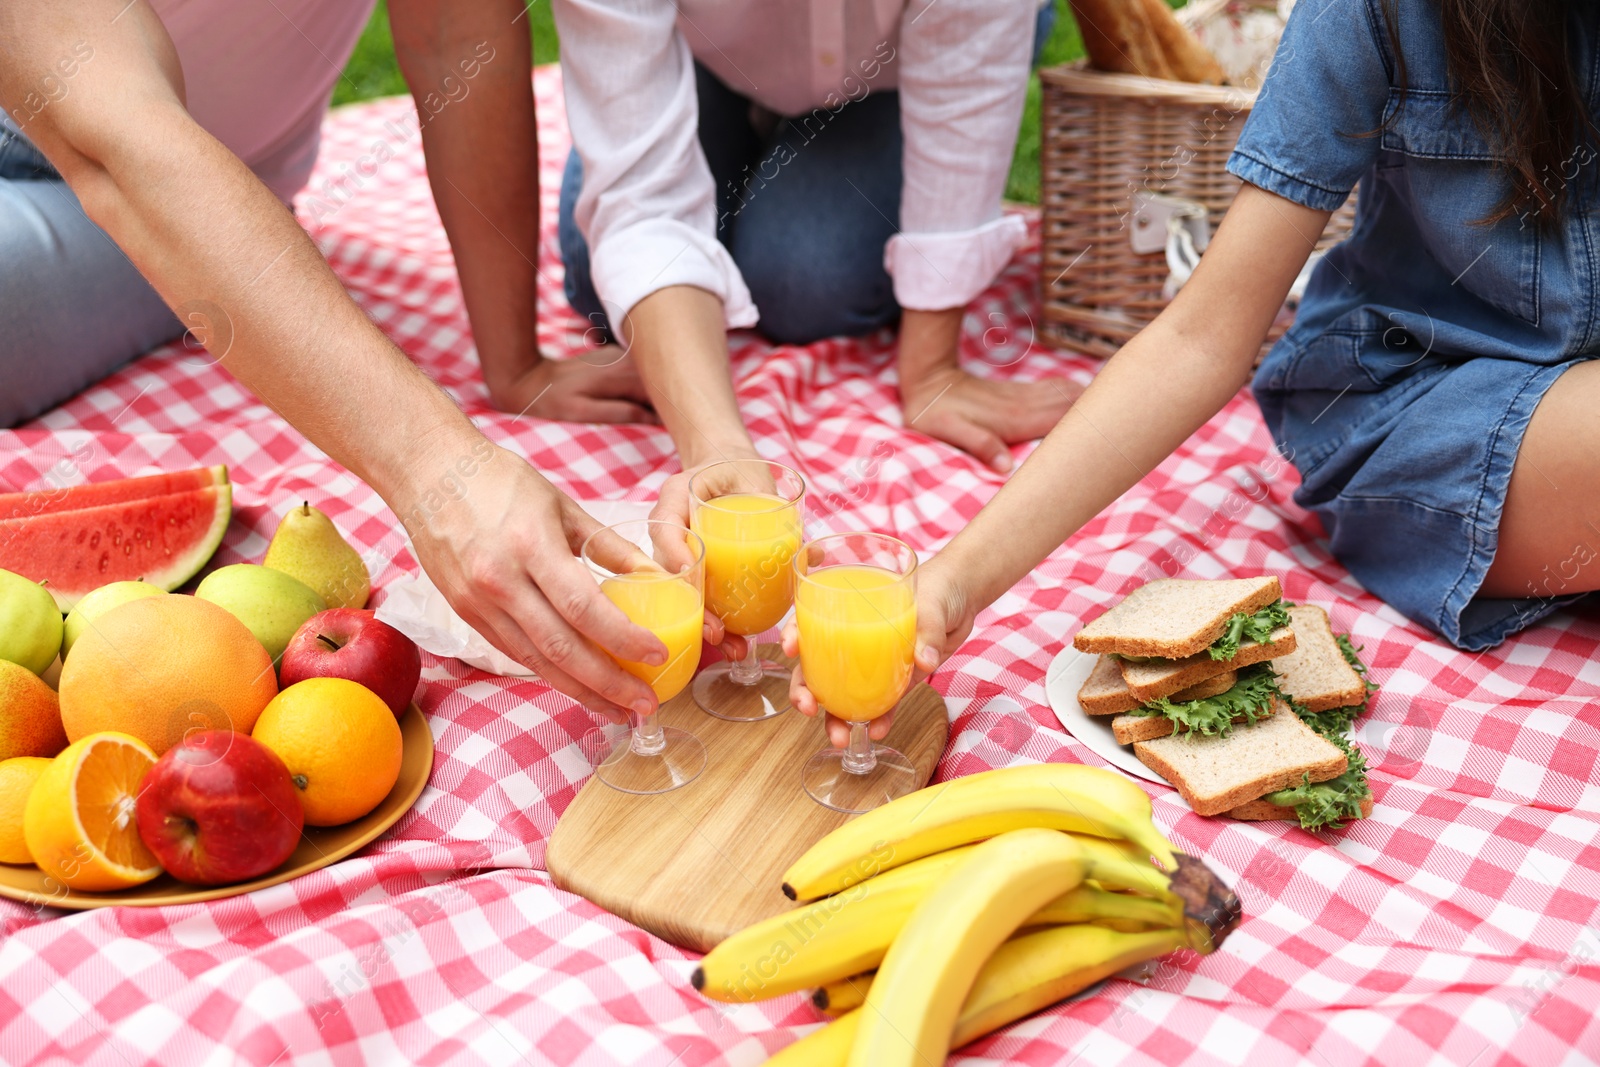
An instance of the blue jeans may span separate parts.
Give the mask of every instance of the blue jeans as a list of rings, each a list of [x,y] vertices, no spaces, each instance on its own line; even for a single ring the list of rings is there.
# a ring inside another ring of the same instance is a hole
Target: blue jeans
[[[180,323],[114,242],[85,215],[77,199],[54,169],[27,139],[0,117],[0,428],[10,427],[52,408],[131,360],[183,332]]]
[[[897,91],[876,91],[841,108],[824,129],[811,133],[782,118],[765,136],[751,124],[751,103],[696,63],[700,144],[709,165],[717,193],[718,237],[733,257],[760,313],[758,329],[774,343],[804,344],[829,336],[856,336],[893,323],[901,314],[883,261],[885,244],[898,228],[902,175],[902,141]],[[568,157],[560,190],[558,239],[565,270],[565,292],[572,309],[596,326],[610,326],[591,280],[588,244],[573,218],[582,183],[582,164],[575,150]],[[1041,7],[1035,33],[1034,62],[1056,22],[1054,2]]]

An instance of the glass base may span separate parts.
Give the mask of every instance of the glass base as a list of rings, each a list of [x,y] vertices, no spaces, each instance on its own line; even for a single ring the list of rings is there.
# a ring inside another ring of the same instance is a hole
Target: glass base
[[[791,671],[776,664],[762,662],[758,679],[749,685],[736,682],[731,676],[731,663],[725,660],[702,671],[694,680],[692,691],[696,704],[710,716],[731,721],[760,721],[781,715],[791,708],[788,692]]]
[[[595,769],[595,776],[606,785],[623,792],[642,795],[665,793],[686,785],[699,776],[706,766],[707,754],[704,746],[692,733],[673,727],[664,727],[662,731],[665,743],[659,752],[647,755],[636,752],[633,731],[622,731],[601,750],[602,757]]]
[[[864,813],[918,789],[917,774],[909,759],[899,751],[885,746],[873,745],[874,765],[870,770],[858,774],[846,770],[843,762],[847,750],[828,748],[813,755],[804,766],[802,779],[805,790],[815,801],[831,809],[852,814]]]

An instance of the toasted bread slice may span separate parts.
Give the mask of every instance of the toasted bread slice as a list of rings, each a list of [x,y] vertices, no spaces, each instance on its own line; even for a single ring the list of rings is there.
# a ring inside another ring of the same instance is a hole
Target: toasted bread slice
[[[1231,818],[1246,821],[1269,821],[1282,820],[1298,822],[1298,817],[1294,808],[1275,805],[1259,797],[1225,813]],[[1361,819],[1370,817],[1373,807],[1373,801],[1370,796],[1361,800]]]
[[[1300,783],[1307,775],[1312,782],[1326,781],[1343,773],[1349,764],[1345,753],[1310,729],[1282,703],[1274,701],[1274,714],[1250,726],[1235,729],[1225,738],[1177,735],[1135,743],[1134,752],[1142,762],[1173,784],[1196,814],[1219,815],[1270,793]]]
[[[1298,605],[1289,609],[1296,641],[1292,652],[1271,656],[1283,692],[1309,711],[1315,712],[1363,704],[1367,695],[1364,681],[1345,659],[1331,628],[1326,610],[1310,605]]]
[[[1170,718],[1159,715],[1145,716],[1130,714],[1122,714],[1113,719],[1112,726],[1114,737],[1119,744],[1131,744],[1141,741],[1169,736],[1178,730]],[[1234,724],[1242,724],[1248,721],[1246,717],[1241,715],[1233,719]],[[1257,722],[1268,716],[1258,714]]]
[[[1138,708],[1142,702],[1130,693],[1123,680],[1122,672],[1114,658],[1101,655],[1078,694],[1079,704],[1088,715],[1116,715]],[[1173,695],[1176,700],[1193,700],[1218,694],[1232,687],[1237,679],[1237,673],[1230,670],[1224,671]]]
[[[1241,612],[1253,613],[1281,598],[1281,587],[1277,577],[1269,575],[1254,578],[1211,580],[1157,579],[1139,588],[1080,630],[1072,642],[1078,651],[1180,659],[1203,651],[1223,634],[1231,615]]]
[[[1179,660],[1141,663],[1118,660],[1123,680],[1131,694],[1142,704],[1190,687],[1223,671],[1234,671],[1265,660],[1274,660],[1293,651],[1297,644],[1297,634],[1291,627],[1280,627],[1272,632],[1269,641],[1261,643],[1249,641],[1242,642],[1237,655],[1229,660],[1214,660],[1204,651]]]

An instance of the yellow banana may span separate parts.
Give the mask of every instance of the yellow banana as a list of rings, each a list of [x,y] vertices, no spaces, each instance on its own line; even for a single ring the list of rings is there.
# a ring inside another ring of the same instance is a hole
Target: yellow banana
[[[845,979],[877,966],[913,910],[975,846],[965,846],[919,860],[857,884],[846,891],[751,925],[715,946],[691,977],[692,984],[711,1000],[747,1003]],[[1121,929],[1180,925],[1184,917],[1182,902],[1168,891],[1158,896],[1134,896],[1084,884],[1073,889],[1027,920],[1027,925],[1106,920]],[[1086,869],[1091,878],[1123,888],[1148,888],[1151,877],[1165,885],[1168,877],[1148,864],[1132,864],[1111,842],[1065,834],[1093,856]]]
[[[1074,924],[1093,924],[1117,931],[1131,933],[1153,930],[1178,930],[1181,934],[1184,916],[1180,902],[1160,900],[1107,891],[1086,883],[1074,888],[1043,907],[1023,924],[1028,928]],[[836,1016],[855,1009],[863,1003],[875,972],[866,972],[830,982],[818,987],[813,993],[812,1003],[819,1011]]]
[[[1114,772],[1077,764],[1036,764],[983,772],[922,789],[861,815],[824,837],[796,861],[785,874],[784,891],[792,899],[807,901],[835,893],[877,873],[938,852],[1022,828],[1041,827],[1131,842],[1170,872],[1177,864],[1172,844],[1152,825],[1150,798],[1130,780]]]
[[[691,983],[709,999],[728,1002],[749,1002],[823,984],[876,967],[913,908],[956,866],[967,858],[976,845],[939,853],[866,880],[844,892],[753,924],[715,945],[692,974]]]
[[[1046,904],[1082,882],[1087,866],[1082,848],[1070,837],[1047,829],[1023,829],[1001,834],[974,848],[916,908],[885,955],[869,993],[847,1063],[851,1067],[913,1067],[944,1062],[960,1011],[983,964],[1024,921]]]
[[[1090,924],[1049,928],[1017,935],[999,947],[981,969],[952,1032],[950,1048],[957,1048],[1084,989],[1128,967],[1185,946],[1184,933],[1176,928],[1126,934]],[[786,1047],[768,1061],[769,1067],[845,1067],[863,1013],[853,1010]]]
[[[820,1012],[837,1017],[860,1007],[864,1001],[876,971],[855,975],[819,986],[812,994],[812,1004]]]
[[[1093,885],[1084,884],[1076,887],[1051,902],[1026,920],[1024,925],[1033,926],[1081,923],[1095,923],[1112,929],[1131,932],[1152,928],[1168,928],[1181,926],[1183,919],[1182,903],[1174,899],[1157,899],[1122,893],[1111,892]]]

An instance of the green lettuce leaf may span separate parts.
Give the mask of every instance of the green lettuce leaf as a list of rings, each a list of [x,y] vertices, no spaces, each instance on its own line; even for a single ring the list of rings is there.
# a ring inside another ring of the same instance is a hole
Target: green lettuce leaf
[[[1342,829],[1345,822],[1362,818],[1362,801],[1371,796],[1364,757],[1355,746],[1339,735],[1328,738],[1346,752],[1349,764],[1346,771],[1334,779],[1312,784],[1306,775],[1301,785],[1267,794],[1265,798],[1269,803],[1294,808],[1301,827],[1309,831],[1324,829]]]
[[[1233,687],[1214,696],[1176,703],[1165,697],[1152,701],[1128,713],[1143,716],[1166,716],[1180,729],[1204,736],[1226,737],[1231,732],[1236,717],[1243,716],[1250,725],[1270,712],[1273,699],[1282,697],[1275,674],[1266,662],[1241,669]]]
[[[1223,633],[1207,650],[1212,660],[1226,660],[1234,658],[1238,653],[1242,639],[1264,644],[1275,629],[1291,625],[1286,603],[1281,599],[1251,614],[1236,613],[1231,617]]]

